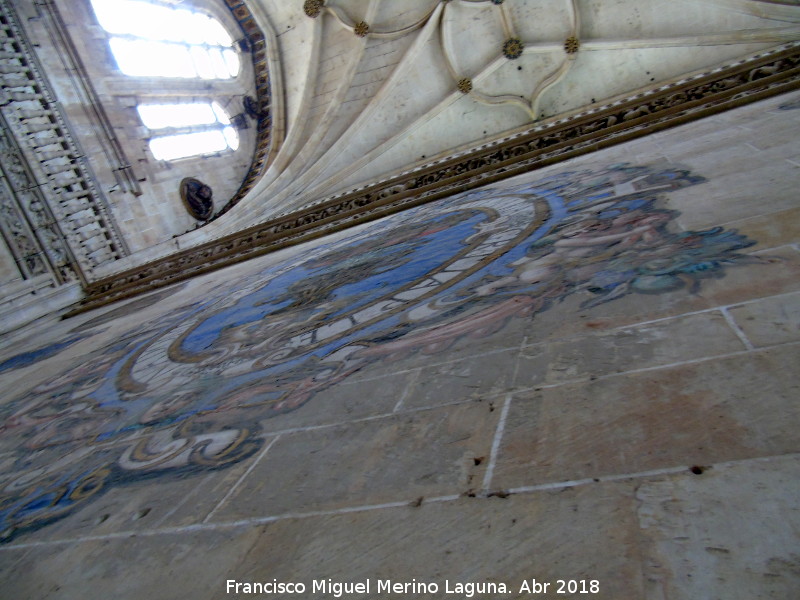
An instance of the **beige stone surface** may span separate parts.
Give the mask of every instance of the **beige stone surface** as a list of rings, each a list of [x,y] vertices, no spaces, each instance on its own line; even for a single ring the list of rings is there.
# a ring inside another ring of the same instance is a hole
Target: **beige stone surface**
[[[534,390],[515,396],[511,404],[493,482],[494,486],[507,489],[610,475],[618,476],[683,465],[690,466],[800,451],[800,441],[795,424],[800,416],[796,402],[797,390],[794,365],[798,358],[798,347],[793,345],[762,352],[696,362],[657,370],[646,370]]]
[[[355,422],[343,425],[286,433],[275,439],[264,456],[214,514],[212,522],[344,508],[348,506],[371,505],[389,502],[412,502],[421,497],[455,495],[480,488],[500,412],[488,403],[477,402]]]
[[[636,491],[639,522],[644,543],[643,576],[646,583],[643,599],[695,599],[699,588],[707,598],[792,598],[800,585],[800,559],[798,539],[800,516],[798,509],[798,464],[796,455],[748,462],[719,465],[694,477],[676,476],[666,479],[644,482]]]
[[[515,359],[518,354],[518,349],[491,351],[447,363],[420,369],[416,380],[402,406],[409,409],[464,401],[470,399],[496,399],[510,388],[514,370]],[[457,356],[448,354],[448,358]]]
[[[752,252],[796,243],[800,238],[800,207],[794,207],[785,210],[781,210],[727,223],[726,226],[736,228],[739,232],[758,242],[752,248]]]
[[[776,296],[738,306],[733,306],[729,311],[736,323],[750,342],[756,346],[761,347],[784,343],[800,341],[800,295],[795,293]]]
[[[550,385],[672,364],[678,362],[688,362],[705,357],[723,355],[744,350],[744,345],[719,312],[703,313],[681,317],[662,319],[639,325],[608,330],[587,328],[585,334],[543,344],[536,344],[524,347],[520,355],[518,371],[514,381],[515,387],[530,387],[536,385]],[[692,344],[687,343],[687,339],[694,339]]]
[[[753,253],[749,264],[743,264],[741,268],[726,274],[724,280],[711,278],[703,283],[702,296],[712,303],[718,305],[728,305],[796,291],[800,288],[800,251],[793,245],[789,245]]]
[[[373,379],[347,379],[340,384],[317,394],[313,400],[292,412],[262,421],[263,432],[277,432],[299,428],[341,424],[356,420],[391,414],[395,408],[407,395],[415,377],[412,372],[400,372]]]
[[[498,598],[526,598],[532,595],[520,592],[523,581],[549,582],[551,593],[560,579],[598,580],[601,598],[641,598],[643,584],[636,546],[638,525],[634,489],[630,483],[613,483],[504,498],[472,498],[343,514],[281,520],[272,523],[181,532],[176,535],[140,536],[75,543],[66,553],[63,546],[39,547],[4,554],[6,590],[16,597],[36,597],[69,598],[88,585],[97,594],[125,599],[146,597],[210,599],[224,597],[227,579],[243,582],[298,582],[307,585],[307,592],[299,597],[334,598],[334,593],[310,593],[315,580],[371,583],[371,594],[350,593],[339,597],[374,598],[379,580],[439,585],[439,592],[398,594],[384,597],[465,598],[466,594],[444,594],[446,583],[505,583],[510,593],[487,595]]]
[[[212,599],[222,597],[224,580],[232,574],[263,531],[259,526],[245,531],[229,530],[212,531],[166,538],[161,535],[114,538],[38,547],[5,554],[0,565],[4,593],[13,598],[54,598],[69,599],[84,596],[89,588],[98,596],[136,599],[146,597],[176,600],[184,598]]]

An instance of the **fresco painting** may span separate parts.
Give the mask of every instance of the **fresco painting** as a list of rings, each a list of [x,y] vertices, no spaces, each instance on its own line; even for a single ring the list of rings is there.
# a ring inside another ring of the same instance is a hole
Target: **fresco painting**
[[[185,283],[170,286],[163,290],[157,292],[151,293],[133,300],[120,302],[118,306],[102,313],[82,323],[71,330],[70,332],[82,332],[99,326],[140,311],[144,309],[155,305],[186,287]]]
[[[20,368],[27,367],[43,360],[53,357],[74,344],[90,336],[88,335],[76,335],[51,344],[46,345],[37,349],[16,354],[4,360],[0,361],[0,373]]]
[[[113,343],[93,351],[82,363],[3,405],[0,450],[15,457],[0,479],[0,531],[5,541],[27,530],[41,527],[94,500],[108,488],[148,478],[220,469],[253,456],[265,443],[259,424],[311,402],[324,402],[322,391],[376,362],[396,361],[416,353],[438,354],[466,336],[480,338],[499,332],[510,319],[534,319],[554,303],[577,294],[586,310],[634,293],[646,297],[668,291],[698,292],[705,278],[723,276],[727,266],[749,260],[739,251],[755,243],[733,230],[679,231],[674,222],[679,213],[664,207],[670,191],[703,184],[703,177],[673,166],[616,164],[603,169],[567,171],[521,184],[518,180],[424,205],[381,220],[241,279],[230,280],[210,295],[136,326]]]

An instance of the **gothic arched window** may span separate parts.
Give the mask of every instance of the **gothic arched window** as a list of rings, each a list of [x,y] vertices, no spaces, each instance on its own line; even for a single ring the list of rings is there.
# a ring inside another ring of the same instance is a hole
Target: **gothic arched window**
[[[218,103],[214,102],[194,103],[154,104],[140,104],[137,109],[143,122],[151,131],[168,130],[171,134],[151,138],[150,147],[154,157],[160,160],[172,160],[198,154],[208,154],[228,149],[237,150],[239,143],[235,129],[231,125],[229,117]]]
[[[231,37],[219,21],[203,13],[141,0],[91,0],[98,21],[109,35],[109,45],[118,67],[125,76],[138,77],[216,80],[233,79],[238,75],[241,65]],[[162,101],[138,105],[137,109],[142,122],[153,133],[148,146],[157,160],[171,160],[238,149],[238,137],[228,115],[216,101],[175,101],[164,97]]]
[[[109,43],[119,67],[125,75],[198,78],[209,79],[235,77],[239,70],[239,59],[232,47],[233,41],[222,25],[210,16],[184,9],[176,9],[140,0],[91,0],[100,25],[111,35]]]

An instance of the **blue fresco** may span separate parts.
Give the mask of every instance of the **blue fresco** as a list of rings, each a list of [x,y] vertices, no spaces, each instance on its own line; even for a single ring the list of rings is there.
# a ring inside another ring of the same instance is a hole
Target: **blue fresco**
[[[89,337],[87,334],[82,336],[74,336],[42,347],[35,350],[19,353],[11,357],[0,362],[0,373],[11,370],[26,367],[34,364],[42,360],[55,356],[65,349],[82,340]]]
[[[723,276],[727,267],[747,259],[739,251],[755,243],[733,230],[677,231],[672,224],[678,213],[663,207],[670,191],[701,185],[705,179],[682,169],[622,164],[599,170],[566,171],[533,182],[482,189],[405,211],[228,284],[211,295],[139,325],[116,343],[95,350],[79,365],[48,380],[2,407],[1,448],[17,457],[0,494],[0,529],[7,539],[67,515],[111,487],[144,479],[223,468],[251,457],[263,446],[262,423],[297,409],[328,388],[377,361],[396,361],[414,353],[441,353],[461,338],[493,335],[514,318],[533,318],[573,294],[586,310],[634,293],[646,298],[666,292],[698,292],[704,280]],[[77,340],[69,338],[51,345],[53,351]]]

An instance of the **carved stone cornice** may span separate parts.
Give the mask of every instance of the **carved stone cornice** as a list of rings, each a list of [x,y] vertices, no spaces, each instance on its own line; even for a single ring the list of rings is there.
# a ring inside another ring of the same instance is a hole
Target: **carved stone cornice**
[[[273,251],[277,249],[397,212],[401,210],[529,171],[800,87],[800,44],[794,43],[730,65],[643,92],[629,98],[550,122],[532,126],[525,130],[443,160],[439,160],[350,192],[344,193],[239,232],[102,279],[88,286],[86,299],[72,314],[81,312]]]
[[[80,278],[80,269],[70,249],[42,191],[41,186],[37,184],[16,140],[10,133],[6,120],[0,112],[0,233],[17,265],[21,277],[25,280],[43,275],[50,277],[54,286]]]
[[[93,269],[127,255],[128,249],[114,219],[105,197],[97,184],[89,163],[58,102],[51,86],[13,7],[7,0],[0,0],[0,13],[3,17],[0,39],[4,55],[0,60],[4,73],[0,87],[3,128],[13,136],[16,153],[8,156],[8,173],[18,174],[19,181],[11,181],[16,197],[22,197],[22,191],[40,187],[43,192],[37,202],[47,206],[47,213],[55,216],[75,261],[68,260],[65,252],[53,250],[59,257],[53,269],[61,274],[60,279],[69,279],[71,275],[62,269],[68,264],[83,282],[92,278]],[[54,243],[59,236],[52,230],[51,235],[42,230],[42,239],[51,238]],[[40,215],[30,213],[26,218],[36,222]],[[28,211],[28,203],[22,202],[19,206]]]

